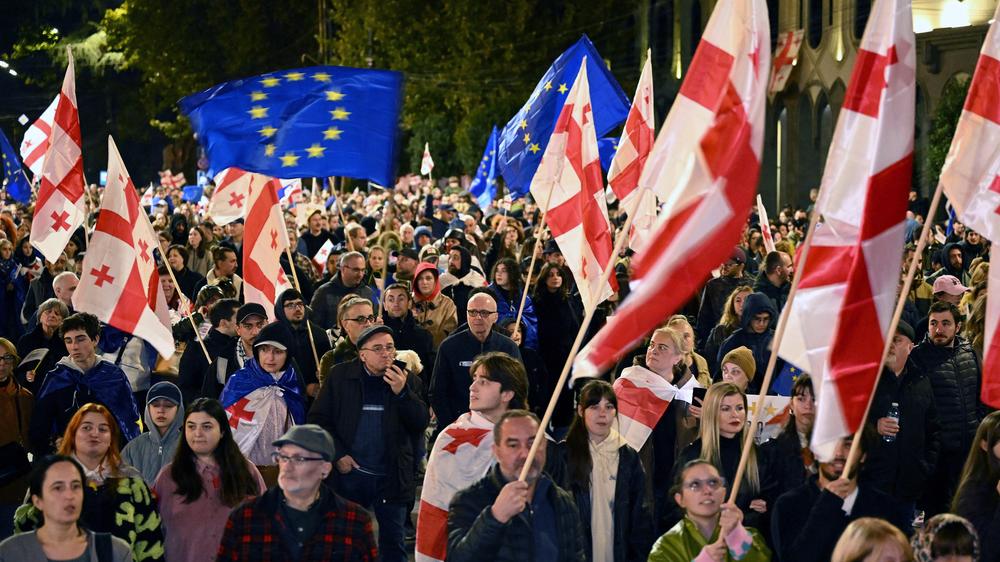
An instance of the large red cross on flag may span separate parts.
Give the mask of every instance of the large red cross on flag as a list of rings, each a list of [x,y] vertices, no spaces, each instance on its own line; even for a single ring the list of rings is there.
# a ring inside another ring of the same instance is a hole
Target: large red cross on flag
[[[1000,12],[999,5],[985,40],[961,115],[940,178],[943,189],[962,223],[983,235],[993,243],[993,247],[1000,243],[1000,33],[997,29],[996,19]],[[1000,265],[989,273],[981,400],[993,408],[1000,408],[1000,341],[996,337],[997,328],[1000,323]]]
[[[825,221],[816,231],[793,306],[784,312],[789,315],[779,355],[811,374],[817,391],[817,415],[811,445],[818,458],[829,458],[839,438],[854,433],[861,424],[878,375],[878,367],[896,301],[913,160],[913,135],[915,99],[915,47],[910,0],[883,0],[876,3],[867,24],[829,152],[817,206]]]
[[[249,174],[250,179],[245,222],[243,253],[243,281],[244,299],[246,303],[256,302],[262,305],[268,313],[269,322],[274,320],[274,301],[285,290],[292,287],[280,265],[280,257],[290,245],[288,236],[277,194],[280,184],[279,180],[258,174]]]
[[[657,208],[655,195],[649,189],[639,189],[639,177],[654,144],[655,115],[651,63],[651,57],[647,56],[637,87],[631,108],[626,120],[625,129],[608,171],[608,182],[615,195],[620,200],[619,211],[630,212],[635,209],[629,236],[629,246],[634,249],[642,246],[647,240],[655,225]]]
[[[612,367],[622,355],[637,344],[697,292],[711,273],[732,254],[752,204],[758,179],[763,136],[770,38],[765,0],[723,0],[717,3],[678,95],[668,115],[640,177],[640,186],[654,191],[662,205],[656,229],[645,246],[637,250],[633,291],[611,319],[580,353],[574,364],[574,376],[593,376]]]
[[[616,287],[608,282],[600,283],[603,268],[612,260],[613,243],[591,105],[585,57],[573,85],[570,90],[530,187],[534,200],[543,206],[548,202],[546,221],[574,277],[585,309],[592,309],[612,295]]]
[[[40,251],[49,262],[56,262],[75,230],[84,223],[86,215],[84,192],[85,188],[82,165],[80,124],[75,91],[74,60],[70,51],[67,68],[52,123],[48,147],[45,154],[30,236],[31,244]]]
[[[49,146],[53,123],[60,96],[56,96],[51,103],[42,114],[26,131],[19,150],[24,164],[29,168],[36,179],[40,178],[45,159],[45,154]]]
[[[209,201],[207,214],[219,225],[224,225],[245,216],[250,192],[250,185],[252,174],[237,168],[225,168],[214,177],[216,186]]]
[[[174,354],[174,344],[166,301],[161,289],[157,266],[151,253],[158,241],[146,214],[139,204],[139,196],[113,140],[109,137],[108,183],[103,192],[101,211],[82,264],[82,273],[79,285],[73,296],[75,310],[93,313],[102,321],[149,342],[164,358]]]

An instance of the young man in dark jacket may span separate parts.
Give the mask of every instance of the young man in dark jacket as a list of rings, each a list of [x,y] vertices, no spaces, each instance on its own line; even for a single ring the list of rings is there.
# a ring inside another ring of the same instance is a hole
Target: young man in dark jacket
[[[330,341],[322,327],[310,319],[312,311],[306,307],[302,294],[297,290],[292,288],[282,292],[275,303],[275,318],[287,327],[293,338],[291,351],[306,384],[306,394],[313,399],[318,393],[318,359],[331,349]]]
[[[429,421],[428,407],[420,400],[418,380],[394,364],[395,345],[391,328],[383,325],[374,325],[365,329],[357,339],[358,359],[338,364],[333,367],[309,413],[308,421],[319,425],[332,434],[336,448],[335,466],[336,490],[344,497],[374,511],[379,527],[379,549],[384,562],[406,561],[407,556],[404,546],[404,520],[408,515],[415,484],[413,453],[414,438],[423,432]]]
[[[237,340],[237,312],[241,304],[235,299],[222,299],[213,306],[208,315],[212,326],[204,340],[204,351],[196,339],[189,342],[180,358],[178,372],[178,384],[183,396],[187,397],[189,403],[200,397],[218,399],[226,380],[228,363],[233,363],[232,372],[236,371],[235,358],[235,347]],[[219,358],[223,358],[225,364],[219,363]],[[204,356],[208,350],[209,360]],[[221,377],[218,371],[221,364]]]
[[[424,373],[429,373],[433,365],[433,340],[430,332],[417,324],[411,312],[411,298],[407,285],[394,283],[386,287],[382,295],[383,309],[383,323],[393,329],[395,336],[395,343],[398,349],[415,351],[424,367]]]
[[[770,298],[762,293],[754,292],[746,298],[741,316],[740,327],[721,344],[717,358],[717,364],[721,367],[723,358],[731,351],[743,345],[752,351],[757,373],[765,373],[771,351],[770,346],[774,333],[773,327],[778,314]],[[762,377],[756,377],[749,382],[746,390],[746,394],[758,394]],[[782,362],[775,366],[775,372],[781,372]],[[721,373],[713,373],[713,377],[717,380],[721,380]]]
[[[496,562],[584,562],[586,558],[583,533],[579,513],[570,494],[556,485],[542,471],[546,458],[546,442],[539,446],[525,482],[518,480],[539,426],[537,416],[525,410],[509,410],[497,422],[493,431],[493,450],[498,463],[477,483],[455,495],[450,505],[448,516],[448,560],[454,562],[481,561],[484,556]]]

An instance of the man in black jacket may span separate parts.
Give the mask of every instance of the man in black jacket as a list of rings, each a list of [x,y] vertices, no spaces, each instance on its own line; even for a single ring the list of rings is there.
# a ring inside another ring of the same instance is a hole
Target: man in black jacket
[[[709,280],[704,287],[696,323],[696,336],[700,345],[708,338],[710,332],[719,322],[722,316],[724,306],[726,301],[735,288],[741,285],[752,285],[752,280],[744,276],[744,269],[746,261],[745,254],[741,248],[736,247],[731,256],[720,268],[720,276]]]
[[[937,466],[930,478],[934,485],[928,486],[924,498],[924,507],[927,517],[946,511],[958,484],[963,465],[984,412],[979,400],[981,367],[978,357],[968,342],[957,335],[962,325],[962,316],[955,305],[944,301],[937,301],[930,306],[927,337],[914,349],[911,357],[917,369],[929,376],[941,428],[941,448]]]
[[[276,320],[285,324],[293,338],[291,352],[306,384],[306,393],[311,398],[315,398],[319,391],[317,358],[321,357],[332,348],[329,339],[321,326],[309,319],[312,311],[307,308],[302,295],[298,290],[292,288],[282,292],[275,303],[275,314]]]
[[[309,413],[308,422],[320,425],[333,436],[335,445],[336,491],[344,497],[374,511],[379,528],[379,549],[385,562],[405,561],[407,557],[404,545],[404,521],[408,514],[415,483],[413,456],[413,440],[423,432],[429,421],[428,408],[420,399],[417,379],[394,364],[395,347],[391,328],[383,325],[374,325],[365,329],[358,338],[359,359],[335,365]]]
[[[780,315],[789,294],[791,280],[794,274],[793,260],[787,253],[779,251],[769,252],[765,257],[763,270],[759,273],[753,288],[755,292],[764,293],[771,301],[772,305],[776,311],[776,317]]]
[[[940,435],[934,396],[930,379],[909,360],[913,345],[914,331],[907,323],[900,321],[886,361],[886,367],[879,378],[868,416],[868,424],[882,437],[874,443],[865,466],[865,477],[868,482],[913,509],[923,493],[937,461]],[[894,402],[898,405],[899,420],[886,416]]]
[[[205,349],[196,340],[189,342],[180,359],[178,370],[179,375],[178,384],[183,396],[188,397],[188,403],[199,397],[218,399],[226,380],[228,363],[233,363],[233,373],[235,369],[235,346],[237,339],[237,312],[240,307],[239,301],[235,299],[222,299],[216,303],[209,312],[209,318],[212,327],[204,339]],[[209,351],[209,360],[205,356],[205,350]],[[223,362],[218,361],[221,356]]]
[[[324,329],[330,329],[337,327],[337,308],[341,300],[348,294],[356,294],[375,302],[374,291],[367,285],[363,284],[363,279],[366,268],[366,261],[364,255],[356,251],[351,251],[342,255],[338,264],[338,271],[331,280],[319,286],[315,291],[310,303],[311,308],[314,312],[313,321]]]
[[[911,531],[912,511],[901,506],[891,497],[865,482],[858,482],[856,466],[849,476],[843,473],[853,439],[852,435],[837,442],[831,462],[819,462],[819,473],[800,486],[780,496],[776,502],[771,521],[771,535],[776,558],[786,562],[828,562],[839,537],[850,522],[863,517],[873,517],[885,519],[907,534]],[[862,440],[859,464],[863,463],[868,444],[877,437],[865,430]]]
[[[544,440],[539,446],[525,481],[518,480],[539,427],[538,417],[525,410],[509,410],[497,421],[493,431],[493,452],[498,462],[479,482],[457,493],[451,502],[448,515],[448,560],[454,562],[479,561],[484,557],[497,562],[515,561],[520,562],[583,562],[586,558],[583,533],[578,510],[570,494],[556,485],[542,471],[546,458],[546,444]]]
[[[468,388],[471,382],[469,370],[476,356],[489,351],[502,351],[520,361],[521,357],[518,347],[512,340],[493,328],[497,318],[497,304],[494,298],[488,291],[474,293],[469,299],[467,308],[468,328],[454,332],[442,342],[439,348],[430,385],[430,402],[438,421],[438,428],[445,428],[467,410]]]
[[[395,336],[395,342],[398,349],[414,351],[420,359],[426,373],[433,365],[433,341],[430,332],[418,325],[411,312],[411,304],[410,295],[407,285],[395,283],[387,286],[382,296],[384,310],[383,323],[393,329]]]

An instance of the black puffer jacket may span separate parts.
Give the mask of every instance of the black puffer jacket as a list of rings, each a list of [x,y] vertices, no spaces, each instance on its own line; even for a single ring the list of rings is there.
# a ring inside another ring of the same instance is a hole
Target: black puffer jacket
[[[977,356],[969,343],[957,335],[951,347],[936,346],[928,336],[912,351],[911,358],[917,369],[929,376],[937,409],[937,413],[941,428],[941,452],[965,455],[971,445],[984,411],[979,399],[981,367]]]

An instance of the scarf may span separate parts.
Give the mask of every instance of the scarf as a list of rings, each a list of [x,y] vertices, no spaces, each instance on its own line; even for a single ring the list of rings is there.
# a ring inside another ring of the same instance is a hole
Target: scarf
[[[619,456],[619,449],[624,442],[619,433],[612,428],[610,433],[600,444],[589,440],[589,445],[592,462],[590,494],[591,492],[591,522],[593,557],[593,562],[614,562],[614,505]]]

